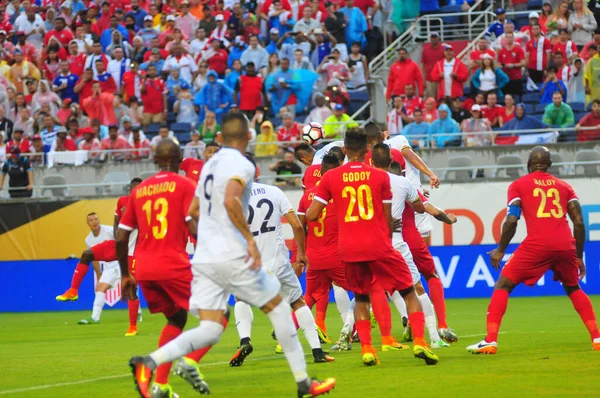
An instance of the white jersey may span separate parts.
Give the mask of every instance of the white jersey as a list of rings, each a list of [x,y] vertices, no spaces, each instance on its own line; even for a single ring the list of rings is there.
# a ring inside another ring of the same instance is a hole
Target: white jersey
[[[418,169],[412,165],[410,161],[405,161],[405,175],[419,192],[423,193],[420,177],[420,173]],[[396,149],[401,152],[406,148],[410,148],[410,144],[405,137],[401,135],[396,136],[391,138],[384,142],[392,148]]]
[[[247,242],[231,221],[224,205],[226,187],[230,180],[238,180],[244,187],[241,203],[245,216],[248,217],[248,208],[253,179],[255,174],[255,167],[237,150],[225,147],[220,150],[203,166],[196,192],[200,205],[196,250],[192,260],[192,264],[207,264],[224,263],[245,258],[247,254]]]
[[[99,233],[96,237],[91,231],[85,239],[85,242],[87,249],[106,241],[114,240],[114,230],[112,226],[105,225],[101,225]],[[110,262],[100,262],[101,267],[104,269],[108,269],[112,268],[119,267],[118,261],[114,261]]]
[[[273,270],[275,267],[284,265],[289,262],[289,252],[285,243],[281,221],[281,218],[287,214],[295,211],[293,207],[283,192],[277,187],[258,183],[254,183],[252,187],[249,208],[248,224],[254,236],[263,261],[267,270]]]
[[[328,153],[330,149],[334,147],[338,147],[342,148],[344,146],[344,142],[342,141],[335,141],[328,144],[319,150],[315,152],[315,153],[312,164],[314,165],[317,164],[321,164],[322,162],[323,157]]]
[[[405,208],[405,204],[407,201],[412,202],[416,202],[419,198],[418,192],[412,183],[405,177],[400,176],[389,173],[390,183],[393,195],[392,202],[392,217],[395,219],[402,219],[402,215]],[[402,233],[393,233],[393,240],[394,246],[398,242],[403,242]]]

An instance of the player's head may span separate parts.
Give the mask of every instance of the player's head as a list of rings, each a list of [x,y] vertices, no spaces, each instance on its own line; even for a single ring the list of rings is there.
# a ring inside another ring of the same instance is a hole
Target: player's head
[[[257,181],[260,176],[260,171],[252,154],[248,152],[246,152],[245,155],[246,159],[254,166],[255,170],[254,182],[255,181]]]
[[[180,164],[182,160],[182,154],[179,145],[170,139],[162,139],[158,144],[156,149],[156,153],[154,157],[154,161],[158,166],[159,170],[164,171],[169,171],[177,173],[179,169]]]
[[[343,162],[345,158],[344,152],[342,148],[343,147],[335,146],[331,148],[330,148],[328,152],[328,153],[336,155],[338,158],[340,163],[344,163]]]
[[[213,141],[212,141],[208,143],[207,143],[203,152],[204,161],[208,161],[220,148],[220,146],[217,142]]]
[[[543,146],[535,146],[530,152],[528,162],[527,164],[529,172],[542,171],[546,171],[552,165],[551,156],[549,149]]]
[[[137,177],[131,180],[129,184],[129,190],[130,192],[134,189],[140,184],[141,184],[143,180],[141,178]]]
[[[372,152],[372,157],[373,165],[377,168],[382,169],[387,171],[392,161],[390,148],[386,144],[378,143],[373,147]]]
[[[321,174],[322,176],[328,171],[340,166],[341,162],[337,154],[333,153],[330,151],[324,155],[321,165]]]
[[[390,164],[388,171],[393,174],[395,175],[402,176],[404,173],[402,167],[399,162],[393,161]]]
[[[221,126],[221,137],[224,145],[235,148],[244,153],[248,143],[251,138],[251,135],[249,127],[249,122],[246,116],[240,112],[231,112],[223,116]]]
[[[346,133],[344,141],[344,150],[350,161],[364,161],[364,158],[367,152],[367,136],[363,129],[355,127],[356,128],[350,128]]]
[[[306,166],[310,166],[312,163],[314,158],[315,150],[312,146],[305,142],[298,145],[295,149],[295,156],[297,160]]]
[[[384,137],[383,133],[381,129],[375,122],[370,122],[365,125],[364,130],[367,137],[368,143],[368,150],[372,150],[375,145],[384,141]]]
[[[88,227],[93,231],[97,231],[100,227],[100,221],[98,216],[96,212],[92,212],[88,214],[87,214],[86,218]]]

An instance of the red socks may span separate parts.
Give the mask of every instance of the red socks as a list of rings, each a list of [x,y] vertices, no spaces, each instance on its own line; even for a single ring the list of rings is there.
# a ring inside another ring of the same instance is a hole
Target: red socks
[[[163,329],[159,338],[158,346],[161,347],[177,337],[182,333],[182,330],[173,325],[167,324]],[[159,384],[168,384],[168,378],[171,367],[171,362],[159,366],[156,370],[155,377],[155,382]]]
[[[127,304],[128,306],[128,310],[129,320],[130,326],[136,326],[137,324],[138,312],[140,304],[139,299],[135,299],[137,300],[129,300]]]
[[[200,362],[200,361],[212,347],[213,346],[208,346],[188,354],[186,357],[192,359],[198,363]],[[224,329],[226,329],[228,323],[228,319],[224,316],[222,324]]]
[[[446,317],[446,307],[444,295],[444,289],[442,283],[440,279],[436,277],[432,277],[427,281],[429,289],[429,294],[435,310],[438,323],[438,328],[448,328]]]
[[[424,339],[425,317],[422,311],[410,313],[408,316],[410,325],[414,338],[414,343],[418,345],[427,345]]]
[[[383,337],[391,336],[392,321],[391,320],[391,313],[385,292],[380,284],[375,283],[371,290],[370,295],[374,316],[378,323],[381,335]],[[359,335],[360,337],[360,330]]]
[[[72,278],[71,289],[78,290],[81,284],[89,269],[89,264],[78,263],[76,267]]]
[[[361,320],[355,322],[355,326],[360,338],[361,346],[372,346],[371,325],[370,320]]]
[[[485,340],[487,342],[496,342],[498,338],[498,335],[502,319],[506,311],[509,294],[506,290],[495,289],[492,295],[487,314],[487,334]]]
[[[578,313],[589,332],[592,340],[600,338],[600,334],[592,304],[588,296],[580,289],[571,294],[569,297],[571,300],[575,309]]]
[[[318,327],[325,333],[327,333],[326,324],[325,322],[329,299],[329,294],[323,294],[316,303],[316,314],[315,321]]]

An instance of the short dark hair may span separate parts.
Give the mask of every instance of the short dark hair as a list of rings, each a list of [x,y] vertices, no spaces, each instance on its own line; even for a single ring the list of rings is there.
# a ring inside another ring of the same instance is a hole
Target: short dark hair
[[[558,31],[559,35],[561,33],[567,33],[568,35],[568,30],[563,28],[559,29]]]
[[[592,104],[595,104],[600,105],[600,99],[594,99],[592,102]]]
[[[421,109],[420,108],[416,108],[413,112],[413,116],[415,113],[421,113],[421,114],[423,113]]]
[[[246,67],[246,68],[250,66],[252,67],[256,67],[255,66],[254,62],[250,62],[252,61],[248,62],[247,63],[245,67]]]
[[[401,51],[408,52],[406,48],[404,47],[400,47],[398,50],[399,53]]]
[[[220,149],[221,148],[220,143],[219,145],[216,141],[212,141],[210,142],[205,145],[205,149],[209,147],[216,147]]]
[[[97,213],[95,212],[91,212],[87,214],[86,217],[86,218],[92,216],[97,215]]]
[[[372,154],[372,160],[375,167],[380,168],[386,168],[390,166],[391,160],[391,153],[390,148],[387,144],[379,143],[373,147]]]
[[[302,151],[311,153],[315,151],[313,147],[307,143],[305,142],[303,142],[301,143],[295,147],[295,150],[294,150],[296,158],[298,159],[300,158],[299,153],[302,152]]]
[[[368,140],[368,142],[373,142],[373,141],[381,139],[382,134],[382,130],[381,129],[377,124],[373,122],[369,122],[364,126],[364,130]]]
[[[229,112],[222,117],[221,128],[222,134],[225,139],[230,137],[235,139],[242,134],[246,134],[249,130],[249,122],[247,118],[244,113],[240,112]],[[246,131],[229,131],[226,126],[233,123],[235,126],[235,122],[241,125],[241,129]]]
[[[59,20],[66,24],[66,22],[65,18],[61,17],[56,17],[58,18],[55,18],[54,22],[59,21]]]
[[[596,51],[597,51],[597,46],[596,44],[592,44],[588,46],[588,52],[591,48],[592,49]]]
[[[340,166],[340,160],[336,154],[329,152],[323,156],[323,158],[321,164],[321,173],[322,175],[326,172],[332,169]]]
[[[345,155],[342,148],[338,146],[333,146],[328,152],[329,154],[333,154],[337,156],[340,162],[343,162],[345,158]]]
[[[556,66],[548,66],[547,68],[547,72],[552,72],[556,73],[558,70]]]
[[[349,129],[346,133],[344,141],[344,145],[347,150],[354,151],[366,150],[367,146],[367,136],[362,128],[355,127]]]
[[[130,185],[143,182],[142,178],[136,177],[134,178],[130,181]]]
[[[389,172],[396,175],[402,175],[402,171],[403,171],[402,167],[399,162],[393,161],[392,161],[388,169]]]
[[[554,56],[561,55],[559,56],[563,56],[563,55],[561,51],[557,51],[553,53]]]

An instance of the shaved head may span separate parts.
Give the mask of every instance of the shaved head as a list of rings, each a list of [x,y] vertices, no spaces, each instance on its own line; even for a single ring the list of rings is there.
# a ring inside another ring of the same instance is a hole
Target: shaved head
[[[382,143],[378,143],[373,147],[372,152],[372,160],[375,167],[381,169],[387,170],[392,160],[391,155],[390,147]]]
[[[158,166],[160,170],[165,171],[178,172],[180,164],[182,160],[182,155],[180,147],[172,140],[168,138],[162,140],[157,144],[156,153],[154,157],[154,161]]]
[[[242,144],[246,145],[249,140],[249,122],[246,116],[240,112],[231,112],[224,116],[221,125],[222,138],[225,145],[232,146],[236,146]]]
[[[551,156],[549,149],[543,146],[535,146],[530,152],[528,162],[528,168],[530,172],[539,171],[545,171],[552,165]]]

